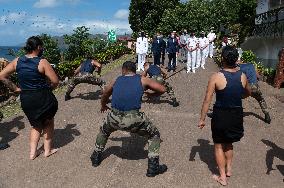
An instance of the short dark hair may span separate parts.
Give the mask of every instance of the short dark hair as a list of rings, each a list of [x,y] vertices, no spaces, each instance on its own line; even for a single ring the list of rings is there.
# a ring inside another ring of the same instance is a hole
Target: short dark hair
[[[227,46],[223,48],[222,53],[222,58],[224,59],[227,66],[232,67],[236,66],[237,61],[239,56],[238,50],[235,48],[231,46]]]
[[[136,73],[136,64],[130,61],[127,61],[123,63],[122,68],[123,69],[124,69],[128,71],[132,71],[130,72]]]
[[[37,36],[33,36],[29,38],[28,38],[26,43],[26,47],[25,45],[24,50],[28,53],[30,53],[37,49],[39,46],[43,46],[43,43],[41,39]]]

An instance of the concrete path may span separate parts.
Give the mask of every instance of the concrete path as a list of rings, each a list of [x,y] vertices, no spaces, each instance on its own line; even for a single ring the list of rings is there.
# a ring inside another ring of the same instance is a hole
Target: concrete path
[[[114,187],[118,188],[133,187],[169,187],[179,188],[198,187],[207,188],[220,187],[212,178],[212,173],[216,172],[210,126],[210,119],[207,117],[207,126],[202,131],[197,128],[201,107],[209,76],[218,69],[213,62],[209,61],[206,66],[206,70],[198,70],[196,74],[187,74],[183,72],[172,77],[169,81],[172,85],[181,104],[179,108],[174,108],[170,105],[166,95],[161,98],[161,102],[154,104],[144,103],[142,109],[160,130],[162,139],[161,152],[161,162],[167,164],[169,171],[155,178],[147,178],[145,174],[147,167],[147,145],[144,139],[127,133],[119,132],[112,134],[106,148],[105,154],[106,158],[98,168],[93,168],[89,158],[93,150],[96,136],[106,114],[99,113],[100,105],[99,87],[83,84],[78,86],[72,94],[74,98],[68,102],[64,102],[64,94],[58,96],[59,104],[59,110],[56,116],[55,146],[60,148],[59,152],[49,158],[39,157],[33,161],[29,161],[29,134],[30,126],[23,114],[3,121],[0,125],[0,134],[1,142],[9,142],[11,147],[0,152],[0,188],[17,188],[74,187],[91,188]],[[283,124],[284,110],[284,104],[279,101],[280,91],[264,83],[259,83],[267,101],[272,118],[272,124],[268,126],[262,120],[263,115],[256,101],[251,98],[244,100],[245,122],[245,136],[240,142],[235,144],[233,175],[229,180],[229,187],[236,188],[265,188],[269,187],[278,188],[284,187],[284,128]],[[120,68],[104,76],[108,82],[120,74]],[[266,174],[268,167],[272,163],[273,170],[270,174]]]

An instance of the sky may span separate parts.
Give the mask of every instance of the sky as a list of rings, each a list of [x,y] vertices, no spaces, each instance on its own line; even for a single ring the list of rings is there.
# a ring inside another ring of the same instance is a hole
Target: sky
[[[52,36],[61,36],[64,34],[70,34],[77,27],[82,26],[86,26],[90,28],[90,33],[94,34],[99,33],[104,33],[111,29],[116,29],[118,34],[131,33],[130,26],[128,22],[129,9],[130,0],[0,0],[0,46],[13,46],[23,44],[28,37],[44,33],[49,34]]]

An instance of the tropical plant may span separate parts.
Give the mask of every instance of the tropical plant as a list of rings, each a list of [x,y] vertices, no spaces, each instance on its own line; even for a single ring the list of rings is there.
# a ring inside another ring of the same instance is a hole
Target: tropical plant
[[[39,37],[43,42],[44,50],[43,57],[49,61],[49,63],[57,65],[59,63],[61,58],[60,49],[59,49],[57,41],[53,39],[50,35],[45,34],[41,34]]]
[[[255,63],[256,61],[256,55],[250,50],[246,50],[248,51],[243,51],[242,56],[241,58],[243,62],[250,63]]]
[[[77,58],[84,57],[88,54],[88,53],[93,51],[92,46],[92,41],[89,37],[90,35],[89,30],[90,29],[84,26],[83,26],[81,27],[77,27],[72,35],[64,35],[64,40],[67,45],[68,45],[68,49],[66,50],[65,55],[66,60],[73,60]]]

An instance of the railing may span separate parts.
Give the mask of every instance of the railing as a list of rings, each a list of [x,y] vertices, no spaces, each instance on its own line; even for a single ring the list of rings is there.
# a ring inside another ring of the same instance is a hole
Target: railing
[[[283,7],[276,9],[257,15],[255,19],[255,26],[254,30],[252,34],[253,36],[266,37],[280,37],[284,36],[284,7]]]

